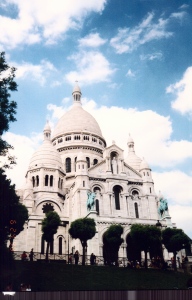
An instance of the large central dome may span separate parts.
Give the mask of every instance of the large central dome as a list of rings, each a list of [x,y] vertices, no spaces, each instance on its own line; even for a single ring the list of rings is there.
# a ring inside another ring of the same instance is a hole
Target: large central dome
[[[90,114],[86,111],[80,106],[75,104],[67,113],[63,115],[56,126],[53,135],[53,139],[61,135],[70,133],[75,132],[86,132],[86,131],[92,134],[102,137],[102,134],[99,126],[97,122],[91,114]]]
[[[81,101],[81,91],[78,85],[76,85],[73,90],[73,105],[71,109],[61,117],[57,124],[53,133],[52,139],[53,145],[56,145],[57,149],[66,145],[68,147],[70,144],[74,146],[74,144],[80,144],[80,141],[83,142],[82,145],[89,144],[103,149],[106,145],[105,139],[103,138],[101,130],[97,122],[93,116],[82,108]]]

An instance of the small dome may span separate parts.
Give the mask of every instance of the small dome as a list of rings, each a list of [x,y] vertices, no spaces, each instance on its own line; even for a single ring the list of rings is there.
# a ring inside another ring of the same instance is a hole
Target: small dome
[[[132,153],[129,153],[125,161],[127,164],[137,171],[141,170],[140,169],[141,160],[134,152],[130,152]]]
[[[76,84],[73,89],[73,90],[72,94],[77,92],[80,93],[81,93],[81,90],[79,86],[77,85],[79,84]]]
[[[132,137],[131,138],[130,133],[128,139],[127,143],[134,143],[134,141]]]
[[[140,165],[140,170],[145,169],[150,169],[149,165],[148,164],[145,159],[143,159]]]
[[[44,128],[44,131],[51,131],[51,128],[48,121],[47,122]]]
[[[43,144],[39,147],[39,148],[33,155],[30,161],[29,168],[30,169],[39,167],[44,166],[53,168],[57,168],[62,169],[62,163],[61,158],[58,152],[53,146],[50,140],[44,140]]]

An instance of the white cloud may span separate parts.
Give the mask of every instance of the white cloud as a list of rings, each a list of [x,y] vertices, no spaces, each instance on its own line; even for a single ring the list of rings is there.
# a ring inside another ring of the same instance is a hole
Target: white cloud
[[[130,69],[129,69],[126,75],[128,77],[135,77],[135,73]]]
[[[109,62],[104,56],[103,54],[97,51],[82,51],[79,53],[77,53],[69,57],[68,59],[73,60],[76,65],[77,69],[76,71],[72,71],[65,75],[66,80],[72,84],[77,80],[79,81],[82,86],[83,84],[88,85],[93,83],[104,82],[108,82],[115,71],[115,69],[112,69]]]
[[[169,211],[172,218],[172,222],[176,223],[177,228],[179,228],[183,229],[186,234],[191,238],[192,238],[191,220],[192,212],[192,206],[187,206],[180,204],[182,205],[170,205],[169,207]]]
[[[179,9],[186,9],[190,7],[188,4],[184,4],[180,6]]]
[[[68,109],[61,107],[63,106],[57,106],[54,104],[48,104],[47,107],[48,111],[52,112],[51,113],[51,117],[50,115],[48,119],[53,122],[55,122],[55,120],[58,120],[67,110]]]
[[[171,171],[165,171],[160,173],[156,172],[153,172],[153,177],[157,194],[158,194],[160,190],[163,195],[168,201],[169,212],[172,218],[172,222],[176,223],[177,227],[182,229],[192,238],[191,218],[192,214],[192,177],[183,172],[179,170],[173,170]]]
[[[153,178],[155,183],[155,187],[157,192],[160,191],[163,193],[164,197],[170,200],[172,206],[173,205],[191,205],[192,207],[192,176],[188,175],[185,173],[179,170],[173,169],[175,170],[168,171],[164,171],[160,173],[156,172],[153,172]]]
[[[171,141],[172,125],[169,117],[165,117],[156,113],[156,112],[150,110],[146,111],[139,111],[133,108],[127,109],[115,106],[111,107],[101,106],[103,107],[97,107],[96,103],[92,100],[84,102],[84,108],[94,116],[100,125],[104,137],[107,137],[107,143],[109,146],[114,139],[117,145],[125,150],[125,158],[127,155],[127,141],[129,133],[130,133],[135,142],[135,148],[137,155],[146,159],[151,166],[163,168],[176,166],[182,163],[187,159],[192,158],[192,142],[184,140],[176,141]]]
[[[86,16],[92,12],[100,13],[104,8],[107,0],[83,0],[79,1],[73,0],[57,0],[53,1],[41,0],[25,1],[27,0],[7,0],[6,3],[15,5],[18,11],[18,14],[16,18],[6,17],[0,16],[0,44],[8,48],[13,48],[21,44],[31,44],[39,42],[43,39],[49,44],[56,42],[61,36],[70,29],[76,29],[82,26],[82,23]]]
[[[149,42],[155,40],[172,37],[173,33],[167,30],[167,26],[171,19],[180,19],[185,15],[184,11],[179,13],[172,13],[170,17],[166,19],[160,18],[155,22],[154,19],[154,13],[149,13],[141,23],[133,28],[119,28],[117,35],[110,40],[111,46],[115,49],[116,53],[120,54],[125,53],[130,53],[136,49],[141,45]]]
[[[156,59],[159,60],[161,60],[163,56],[164,55],[160,52],[157,52],[153,53],[144,55],[140,55],[140,59],[143,60],[148,60],[152,61]]]
[[[190,67],[188,67],[184,74],[182,79],[174,84],[171,84],[171,85],[167,87],[166,92],[174,94],[176,97],[176,98],[171,104],[172,108],[180,112],[181,114],[192,113],[192,66]]]
[[[107,41],[106,39],[102,39],[99,35],[99,33],[90,33],[90,34],[86,36],[78,41],[79,42],[79,46],[82,47],[91,47],[95,48],[105,44]]]
[[[183,12],[176,12],[171,14],[170,17],[175,18],[182,20],[186,15],[186,12],[182,11]]]
[[[21,65],[16,64],[18,63],[13,63],[16,68],[17,68],[16,72],[16,76],[18,79],[20,78],[24,79],[29,78],[30,80],[34,80],[38,82],[43,86],[45,83],[47,78],[50,74],[51,73],[52,74],[57,71],[53,64],[46,60],[42,60],[39,65],[35,65],[27,62],[23,62]]]
[[[17,135],[10,132],[8,132],[4,135],[4,139],[14,147],[14,150],[9,152],[15,154],[13,155],[17,158],[16,160],[17,164],[11,169],[6,171],[7,176],[11,179],[11,180],[14,185],[15,183],[17,188],[21,188],[25,183],[25,177],[29,164],[31,158],[34,152],[37,148],[39,145],[40,141],[42,141],[42,133],[38,134],[34,133],[31,138],[25,137],[27,136]]]

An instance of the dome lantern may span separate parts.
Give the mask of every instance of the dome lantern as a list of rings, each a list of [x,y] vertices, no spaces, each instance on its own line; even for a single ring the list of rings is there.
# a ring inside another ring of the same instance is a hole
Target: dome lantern
[[[74,88],[72,93],[73,97],[73,104],[77,105],[76,104],[80,105],[79,104],[81,105],[81,95],[82,95],[80,87],[79,88],[78,84],[76,80],[76,84]]]
[[[45,126],[43,131],[44,139],[45,140],[51,140],[51,130],[48,120]]]

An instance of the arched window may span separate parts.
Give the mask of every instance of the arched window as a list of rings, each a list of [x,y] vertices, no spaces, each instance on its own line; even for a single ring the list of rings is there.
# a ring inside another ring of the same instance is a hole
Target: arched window
[[[62,239],[63,241],[62,237],[59,237],[59,255],[62,255]]]
[[[75,160],[75,172],[76,170],[76,164],[77,158],[76,156],[74,162]]]
[[[39,176],[37,174],[36,179],[36,186],[39,186]]]
[[[86,157],[87,165],[88,168],[90,168],[90,158],[88,157]]]
[[[98,162],[98,160],[96,159],[93,160],[93,165],[96,165]]]
[[[101,189],[97,186],[95,187],[94,187],[93,191],[95,192],[93,193],[101,192]]]
[[[58,184],[58,188],[60,188],[60,181],[61,179],[59,177]]]
[[[60,187],[62,190],[63,186],[63,179],[61,179],[61,183]]]
[[[35,177],[33,175],[32,180],[33,187],[35,187]]]
[[[135,214],[136,218],[139,218],[138,205],[135,201],[134,205],[135,207]]]
[[[117,187],[116,185],[113,189],[115,200],[115,206],[116,210],[120,210],[120,193],[122,189],[121,187],[117,185]]]
[[[67,157],[69,158],[66,158],[66,173],[72,172],[71,171],[71,158]]]
[[[45,186],[48,186],[49,176],[47,174],[45,177]]]
[[[50,178],[50,186],[53,186],[53,175],[51,175]]]
[[[99,200],[97,198],[95,202],[95,207],[98,214],[99,216]]]

